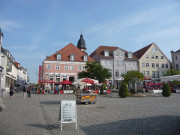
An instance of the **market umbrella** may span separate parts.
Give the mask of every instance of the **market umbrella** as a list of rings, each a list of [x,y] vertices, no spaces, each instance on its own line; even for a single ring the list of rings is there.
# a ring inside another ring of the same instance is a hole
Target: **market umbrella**
[[[61,82],[58,84],[65,85],[71,85],[73,83],[67,80],[66,80]]]
[[[46,80],[41,83],[57,83],[55,81],[51,80]]]
[[[94,81],[88,78],[86,78],[81,81],[84,82],[92,84],[94,83]]]
[[[148,86],[153,86],[155,84],[153,83],[149,83],[144,85]]]
[[[161,83],[158,83],[156,84],[153,85],[161,86],[164,84]]]

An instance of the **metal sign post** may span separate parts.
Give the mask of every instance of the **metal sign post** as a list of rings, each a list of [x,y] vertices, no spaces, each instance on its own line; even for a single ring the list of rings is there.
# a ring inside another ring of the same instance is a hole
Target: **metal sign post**
[[[60,110],[60,114],[59,119],[61,122],[61,132],[62,130],[62,123],[75,123],[76,125],[76,131],[77,129],[77,114],[76,101],[74,100],[62,100],[61,103]]]

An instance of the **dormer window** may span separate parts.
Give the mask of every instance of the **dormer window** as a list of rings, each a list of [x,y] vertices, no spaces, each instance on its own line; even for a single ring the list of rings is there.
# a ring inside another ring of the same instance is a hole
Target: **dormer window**
[[[83,56],[84,61],[87,61],[88,60],[88,56],[86,55]]]
[[[61,60],[61,54],[59,53],[58,52],[56,58],[57,56],[57,60]]]
[[[109,56],[109,50],[104,50],[104,56]]]
[[[70,60],[73,61],[75,60],[75,58],[74,54],[71,54],[70,56]]]
[[[132,53],[130,52],[128,52],[128,58],[132,58]]]

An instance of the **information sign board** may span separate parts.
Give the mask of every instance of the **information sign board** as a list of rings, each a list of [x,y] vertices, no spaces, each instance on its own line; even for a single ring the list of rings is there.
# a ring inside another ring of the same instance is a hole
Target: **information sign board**
[[[76,131],[77,129],[77,116],[76,101],[74,100],[62,100],[61,103],[60,112],[61,116],[60,114],[61,126],[61,131],[62,129],[62,123],[76,123]]]

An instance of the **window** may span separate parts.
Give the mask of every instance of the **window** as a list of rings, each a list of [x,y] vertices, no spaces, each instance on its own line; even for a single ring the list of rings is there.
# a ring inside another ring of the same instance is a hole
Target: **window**
[[[159,67],[159,63],[156,63],[156,67]]]
[[[105,65],[105,60],[101,60],[101,64],[104,65]]]
[[[162,75],[163,77],[165,73],[165,72],[163,70]]]
[[[154,55],[153,56],[152,54],[151,59],[154,59]]]
[[[152,78],[155,78],[155,71],[152,71]]]
[[[122,52],[120,52],[120,57],[123,57],[124,53]]]
[[[119,61],[115,61],[115,66],[119,66]]]
[[[119,63],[121,64],[119,65],[124,66],[124,62],[123,61]]]
[[[145,75],[145,71],[142,71],[143,75]]]
[[[53,80],[53,75],[50,74],[49,79],[49,80]]]
[[[56,82],[60,82],[60,74],[56,74],[55,76],[56,78]]]
[[[51,69],[51,64],[47,64],[47,69]]]
[[[125,73],[124,70],[121,70],[121,75]]]
[[[78,71],[81,71],[81,66],[78,66]]]
[[[104,56],[109,56],[109,51],[107,50],[104,51]]]
[[[136,66],[136,62],[132,62],[132,66]]]
[[[156,59],[159,59],[158,55],[157,57],[156,55]]]
[[[168,68],[168,64],[166,64],[166,68]]]
[[[57,56],[57,60],[61,60],[61,54],[59,53],[57,53],[56,58]]]
[[[108,62],[108,65],[111,65],[111,61],[110,60],[106,62]]]
[[[115,53],[115,57],[118,57],[120,55],[117,53]]]
[[[128,58],[132,58],[132,53],[130,51],[128,54]]]
[[[149,73],[149,71],[146,71],[147,76],[151,75]]]
[[[161,59],[164,59],[164,56],[161,56]]]
[[[57,64],[55,67],[56,70],[59,70],[60,68],[59,64],[58,66]]]
[[[74,66],[72,65],[70,65],[70,70],[74,70]]]
[[[149,63],[146,63],[146,67],[149,67]]]
[[[115,76],[118,77],[119,77],[119,70],[115,70]]]
[[[145,67],[145,63],[143,61],[142,63],[142,67]]]
[[[164,68],[164,64],[162,64],[162,68]]]
[[[175,60],[177,60],[177,56],[175,56]]]
[[[75,58],[74,54],[71,54],[70,56],[70,60],[73,61],[75,60]]]
[[[65,65],[65,70],[69,70],[68,67],[68,65]]]
[[[87,70],[86,69],[84,65],[83,67],[83,71]]]
[[[176,70],[179,70],[179,67],[177,63],[176,66]]]
[[[155,63],[152,63],[152,68],[155,68]]]
[[[157,73],[157,78],[159,78],[160,77],[159,72],[160,71],[155,72]]]
[[[146,59],[149,59],[149,55],[146,55]]]
[[[84,61],[87,61],[88,59],[87,55],[84,55]]]

